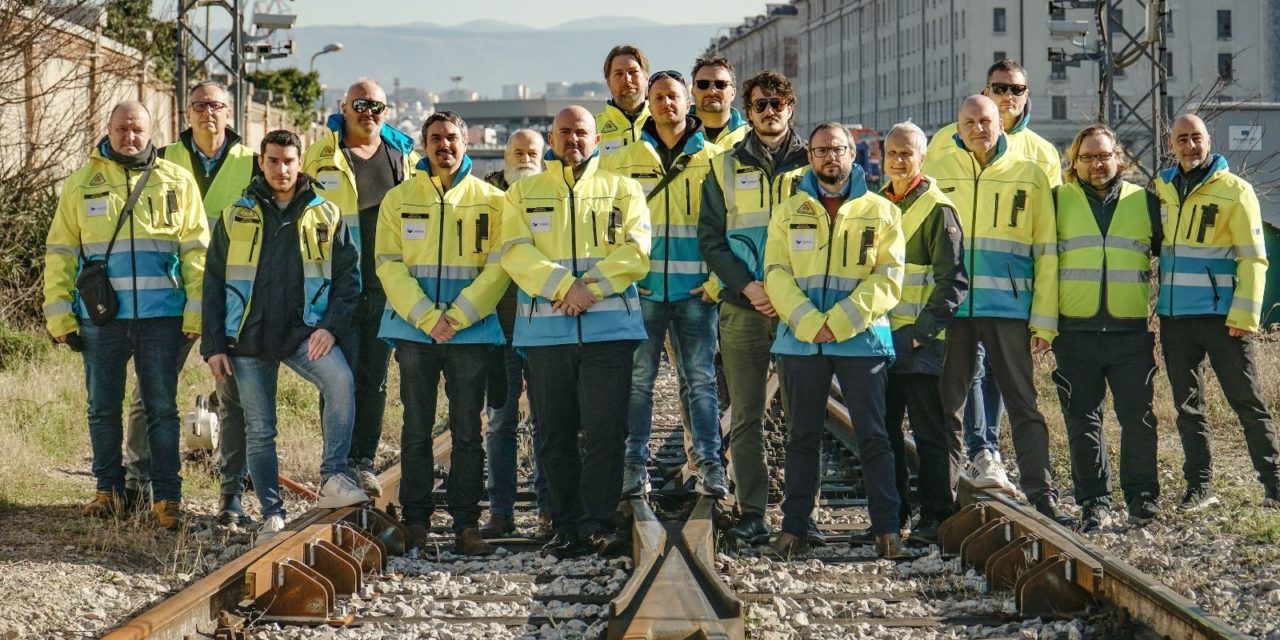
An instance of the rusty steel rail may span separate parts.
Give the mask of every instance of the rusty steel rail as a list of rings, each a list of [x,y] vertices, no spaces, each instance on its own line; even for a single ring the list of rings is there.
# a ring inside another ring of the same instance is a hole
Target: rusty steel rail
[[[940,526],[938,544],[944,553],[958,555],[964,565],[982,571],[993,591],[1012,591],[1020,614],[1031,615],[1077,615],[1100,603],[1124,610],[1130,618],[1144,625],[1162,637],[1178,640],[1244,640],[1249,637],[1134,567],[1090,543],[1086,539],[995,488],[978,488],[962,473],[958,492],[961,509]],[[828,428],[843,445],[854,443],[852,422],[833,383],[832,397],[828,401]],[[907,445],[914,450],[914,443],[908,433]]]

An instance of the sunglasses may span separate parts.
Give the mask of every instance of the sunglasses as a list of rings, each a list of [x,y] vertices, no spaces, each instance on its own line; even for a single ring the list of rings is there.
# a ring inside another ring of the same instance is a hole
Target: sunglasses
[[[362,113],[369,112],[375,115],[381,114],[386,108],[386,103],[378,101],[365,99],[356,99],[351,101],[350,105],[353,110],[358,113]]]
[[[664,78],[671,78],[684,85],[684,80],[682,75],[680,72],[673,70],[663,70],[652,74],[649,78],[648,85],[650,88],[658,81]]]
[[[989,86],[993,93],[997,95],[1004,95],[1010,93],[1015,96],[1021,96],[1025,94],[1028,89],[1027,85],[1003,83],[991,83]]]
[[[714,80],[701,79],[695,81],[695,86],[700,90],[708,90],[713,86],[718,90],[722,91],[734,84],[731,81],[718,79]]]
[[[220,111],[228,106],[227,104],[215,101],[198,101],[196,102],[192,102],[190,106],[196,113],[215,112]]]
[[[780,112],[788,103],[780,97],[769,97],[754,100],[751,104],[753,110],[757,113],[763,114],[770,109]]]

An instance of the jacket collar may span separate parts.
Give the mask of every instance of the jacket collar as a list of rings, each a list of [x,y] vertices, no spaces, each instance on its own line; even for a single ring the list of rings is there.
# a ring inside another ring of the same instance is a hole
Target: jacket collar
[[[591,157],[587,159],[584,170],[581,176],[575,179],[572,168],[567,166],[555,155],[553,150],[548,149],[544,156],[545,172],[560,175],[571,188],[577,182],[590,178],[598,168],[600,157],[598,146]]]
[[[686,127],[682,139],[677,143],[682,145],[681,155],[693,156],[705,147],[707,142],[700,118],[691,115],[686,118]],[[664,145],[658,135],[655,120],[651,117],[646,120],[642,128],[641,138],[656,151],[663,149]]]
[[[225,135],[225,140],[223,148],[223,155],[242,142],[242,136],[229,126],[224,129]],[[180,141],[187,150],[193,154],[198,151],[194,138],[193,129],[189,127],[179,134]]]
[[[1003,132],[998,139],[996,147],[996,152],[988,163],[988,166],[995,163],[1003,157],[1008,149],[1008,135]],[[959,149],[971,154],[974,153],[965,146],[958,132],[953,135],[953,140]]]
[[[1192,186],[1188,193],[1215,178],[1221,173],[1228,172],[1230,169],[1226,158],[1218,154],[1211,154],[1209,162],[1209,169],[1204,175],[1200,182]],[[1160,172],[1160,177],[1163,181],[1171,184],[1181,171],[1180,165],[1176,164]]]
[[[471,157],[467,154],[464,154],[460,165],[453,180],[453,185],[455,186],[461,183],[471,172],[473,166]],[[433,175],[433,171],[429,158],[424,155],[414,167],[429,180]]]
[[[846,202],[865,195],[868,191],[865,179],[865,174],[860,166],[856,164],[852,165],[850,177],[845,186],[842,193]],[[822,189],[813,171],[810,167],[804,174],[798,185],[798,189],[816,199],[820,200],[822,196]]]
[[[91,154],[91,158],[95,157],[101,160],[118,165],[127,170],[134,171],[141,171],[154,168],[158,157],[158,152],[153,143],[149,142],[145,150],[136,156],[119,156],[111,149],[109,137],[104,136]]]
[[[404,155],[408,155],[414,150],[414,143],[411,137],[384,122],[380,127],[379,136],[386,143]],[[329,116],[326,122],[327,127],[337,135],[340,142],[345,129],[345,118],[343,114],[337,113]]]
[[[275,193],[267,182],[265,176],[255,175],[246,189],[244,195],[237,201],[236,205],[251,208],[256,207],[278,209],[275,199]],[[314,207],[324,202],[324,198],[316,193],[311,178],[305,174],[299,174],[293,198],[285,208],[279,208],[281,212],[294,208],[299,201],[305,201],[307,207]]]
[[[736,156],[748,164],[762,168],[768,168],[774,175],[795,168],[807,165],[807,146],[805,141],[793,127],[783,144],[786,151],[782,156],[783,160],[781,167],[773,167],[771,155],[765,147],[754,130],[750,131],[739,144],[734,147]]]
[[[1011,127],[1005,134],[1012,135],[1017,134],[1027,129],[1031,119],[1031,101],[1029,97],[1022,113],[1017,120],[1012,128]]]
[[[616,104],[611,97],[606,103],[606,111],[611,110],[615,111],[618,116],[627,120],[633,123],[649,114],[648,107],[649,107],[647,99],[643,103],[635,115],[629,114]]]

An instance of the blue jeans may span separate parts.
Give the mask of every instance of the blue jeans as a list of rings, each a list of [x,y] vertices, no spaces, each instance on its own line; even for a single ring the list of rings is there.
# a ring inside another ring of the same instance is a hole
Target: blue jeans
[[[346,471],[355,408],[353,376],[339,347],[335,346],[328,354],[314,361],[309,360],[307,353],[308,342],[304,342],[294,353],[281,360],[271,360],[253,357],[232,357],[231,361],[245,417],[246,429],[246,455],[248,470],[261,506],[262,516],[284,515],[284,506],[280,497],[278,462],[275,445],[277,419],[276,400],[279,367],[282,362],[307,381],[317,386],[325,401],[322,419],[323,445],[321,473],[322,480]]]
[[[628,435],[626,446],[625,462],[629,464],[646,464],[649,458],[649,441],[652,423],[654,382],[657,376],[666,333],[670,328],[675,356],[681,404],[688,408],[696,462],[719,461],[721,442],[718,400],[714,363],[717,340],[718,306],[704,303],[697,297],[677,302],[653,302],[641,299],[641,308],[648,337],[635,351],[628,415]]]
[[[994,452],[999,452],[999,441],[1000,423],[1003,411],[1003,400],[994,375],[990,368],[984,345],[978,342],[976,377],[970,390],[964,416],[964,440],[969,460],[975,459],[983,450]]]
[[[123,429],[122,408],[124,400],[128,360],[133,359],[143,403],[150,462],[152,491],[155,500],[181,500],[179,443],[179,421],[176,399],[179,354],[186,339],[182,332],[182,319],[177,317],[135,320],[115,320],[101,327],[83,321],[78,330],[84,342],[83,356],[88,403],[88,421],[93,456],[92,469],[98,490],[124,494],[126,471],[122,461]]]
[[[487,487],[491,514],[513,516],[516,497],[518,432],[519,424],[519,402],[525,381],[529,379],[529,371],[527,363],[513,347],[508,346],[501,348],[502,372],[490,371],[489,376],[499,372],[506,377],[505,398],[499,399],[502,405],[489,407],[489,425],[485,443],[489,473]],[[533,451],[533,481],[538,511],[542,514],[550,514],[550,498],[545,477],[537,458],[537,451],[542,441],[536,410],[531,407],[529,422],[532,431]]]

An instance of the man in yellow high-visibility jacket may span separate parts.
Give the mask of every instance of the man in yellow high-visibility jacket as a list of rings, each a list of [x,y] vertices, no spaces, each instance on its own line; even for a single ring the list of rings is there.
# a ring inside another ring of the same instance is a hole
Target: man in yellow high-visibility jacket
[[[737,96],[736,77],[732,62],[720,55],[696,59],[691,75],[692,83],[691,87],[696,114],[701,121],[703,134],[709,142],[727,150],[743,140],[751,129],[749,121],[732,105]]]
[[[1156,310],[1161,319],[1161,339],[1185,457],[1183,471],[1188,487],[1178,508],[1189,512],[1218,502],[1211,488],[1210,452],[1203,389],[1203,364],[1207,354],[1224,393],[1241,423],[1251,461],[1265,492],[1263,506],[1280,509],[1280,447],[1272,417],[1263,401],[1255,361],[1253,336],[1259,329],[1267,262],[1258,200],[1251,185],[1230,171],[1224,157],[1211,153],[1211,139],[1202,119],[1192,114],[1183,114],[1174,121],[1168,143],[1179,164],[1159,173],[1155,188],[1162,204],[1163,240],[1160,263],[1160,289]]]
[[[586,109],[576,106],[563,109],[554,120],[546,172],[518,180],[507,192],[503,215],[503,266],[519,287],[514,346],[525,349],[532,372],[531,396],[544,426],[539,456],[546,469],[552,497],[552,518],[557,533],[543,549],[561,558],[593,550],[603,555],[620,551],[625,543],[614,533],[613,517],[620,499],[633,352],[646,335],[636,283],[649,272],[650,226],[644,191],[639,182],[599,168],[593,119]]]
[[[611,96],[604,109],[595,115],[595,125],[599,135],[599,154],[607,155],[627,145],[636,143],[640,138],[641,130],[649,116],[646,91],[650,66],[648,58],[640,49],[632,45],[618,45],[609,52],[604,63],[604,74]]]

